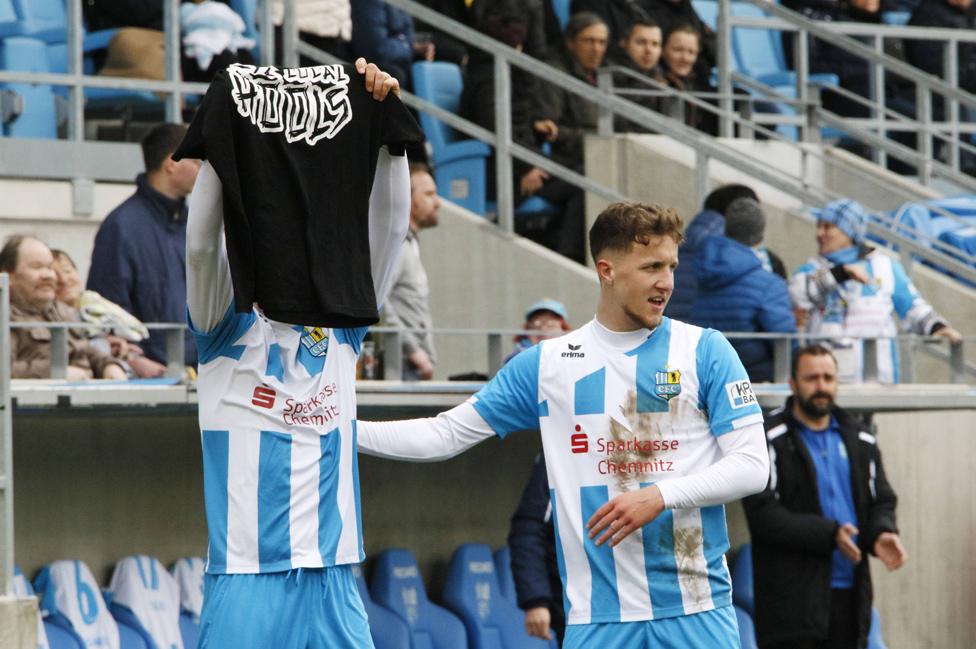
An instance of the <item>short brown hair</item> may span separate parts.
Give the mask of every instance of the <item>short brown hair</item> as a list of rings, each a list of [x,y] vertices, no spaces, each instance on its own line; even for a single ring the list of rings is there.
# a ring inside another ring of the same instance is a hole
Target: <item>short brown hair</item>
[[[144,137],[141,142],[145,171],[149,173],[159,170],[165,161],[177,150],[187,131],[187,126],[182,124],[162,123],[152,128]]]
[[[598,216],[589,232],[590,251],[595,263],[600,253],[607,249],[627,252],[632,244],[637,243],[647,245],[653,237],[669,236],[679,245],[683,240],[683,221],[674,208],[656,204],[618,202],[610,205]]]
[[[3,246],[0,250],[0,272],[13,273],[16,269],[19,259],[20,247],[24,241],[30,239],[40,241],[37,237],[21,234],[15,234],[8,237],[5,241]]]
[[[815,343],[800,348],[795,351],[792,358],[791,367],[791,377],[796,380],[798,368],[800,358],[804,356],[828,356],[834,361],[835,367],[837,364],[836,357],[828,348],[821,344]]]

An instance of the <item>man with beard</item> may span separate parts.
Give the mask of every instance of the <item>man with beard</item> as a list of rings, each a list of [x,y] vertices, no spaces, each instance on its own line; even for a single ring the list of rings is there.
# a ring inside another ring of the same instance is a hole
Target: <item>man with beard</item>
[[[790,385],[793,396],[766,420],[771,475],[766,490],[744,500],[752,541],[757,641],[762,649],[853,649],[866,646],[873,601],[867,553],[874,553],[890,571],[899,568],[908,557],[898,535],[895,517],[896,495],[887,482],[875,436],[864,430],[859,420],[834,404],[837,392],[837,363],[829,349],[814,345],[802,348],[794,356]]]

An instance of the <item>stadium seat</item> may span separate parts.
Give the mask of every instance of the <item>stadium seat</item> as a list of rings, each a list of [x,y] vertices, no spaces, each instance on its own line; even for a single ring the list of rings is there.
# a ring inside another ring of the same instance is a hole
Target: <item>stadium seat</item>
[[[22,25],[18,17],[12,0],[0,0],[0,38],[17,35],[21,35]]]
[[[440,195],[475,213],[483,215],[486,209],[486,163],[491,151],[488,145],[477,140],[461,139],[460,135],[446,124],[421,111],[420,123],[431,146],[435,178]],[[412,68],[414,89],[417,96],[456,115],[459,109],[463,82],[460,66],[445,62],[416,62]]]
[[[1,126],[3,135],[15,137],[40,138],[57,138],[57,109],[55,96],[50,86],[24,83],[0,84],[0,88],[12,91],[22,100],[22,111]],[[0,41],[0,70],[42,73],[49,72],[45,44],[37,39],[22,37],[9,37]]]
[[[115,566],[108,590],[111,600],[109,609],[115,619],[133,629],[146,640],[150,647],[181,647],[182,639],[179,621],[180,605],[180,590],[177,582],[157,559],[143,555],[134,555],[120,560]]]
[[[499,590],[501,595],[511,602],[517,604],[517,597],[514,580],[511,567],[511,553],[508,546],[503,546],[494,553],[494,562],[499,585]]]
[[[733,600],[733,604],[745,610],[750,616],[754,614],[754,598],[753,575],[751,555],[751,545],[747,543],[740,546],[735,555],[731,573]]]
[[[406,624],[393,612],[381,606],[373,601],[367,588],[361,566],[355,564],[352,568],[361,598],[369,620],[370,634],[376,649],[411,649],[410,632]]]
[[[47,649],[87,649],[80,637],[68,630],[45,621],[43,625],[46,635]],[[39,645],[39,649],[44,649],[45,645]]]
[[[739,636],[741,649],[758,649],[753,621],[749,613],[739,606],[735,606],[734,608],[739,629]]]
[[[9,588],[10,592],[13,596],[22,598],[35,597],[34,591],[30,583],[26,578],[21,570],[18,566],[14,566],[14,576],[10,583]],[[49,647],[48,639],[39,609],[37,619],[37,638],[39,649],[45,649]]]
[[[80,639],[83,646],[116,649],[121,648],[119,627],[110,614],[106,603],[100,594],[99,588],[89,568],[83,562],[76,560],[58,560],[43,568],[34,581],[34,588],[41,598],[40,605],[47,623],[57,626]]]
[[[870,629],[869,629],[867,649],[888,649],[883,639],[880,618],[876,608],[872,608],[871,615]]]
[[[466,626],[471,649],[547,649],[548,642],[527,635],[524,625],[524,616],[516,606],[501,595],[491,552],[487,544],[464,544],[456,550],[451,561],[444,589],[443,598],[447,606],[459,615]]]
[[[882,23],[894,26],[906,26],[911,18],[911,11],[884,11],[882,14]]]
[[[203,602],[205,559],[198,557],[186,557],[178,560],[171,569],[171,573],[178,583],[180,591],[180,610],[199,622]]]
[[[466,649],[468,645],[464,624],[451,612],[430,602],[415,559],[410,551],[402,549],[392,549],[383,552],[375,559],[370,590],[374,601],[392,611],[407,624],[410,633],[412,649]]]
[[[257,0],[229,0],[229,7],[238,14],[243,19],[245,26],[244,36],[253,39],[256,43],[254,48],[250,51],[256,62],[260,60],[260,36],[257,26]]]
[[[565,29],[570,17],[570,12],[571,0],[551,0],[552,8],[559,24],[561,30],[565,30]]]
[[[718,4],[717,0],[692,0],[692,5],[695,11],[704,24],[713,30],[717,29]]]

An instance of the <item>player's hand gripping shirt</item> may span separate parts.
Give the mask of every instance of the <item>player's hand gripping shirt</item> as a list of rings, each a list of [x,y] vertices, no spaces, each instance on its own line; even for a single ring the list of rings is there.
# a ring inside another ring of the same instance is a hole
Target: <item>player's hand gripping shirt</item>
[[[208,573],[259,573],[357,563],[363,560],[356,446],[355,365],[366,328],[327,328],[292,325],[265,318],[257,308],[245,313],[234,312],[229,266],[223,248],[221,183],[209,163],[203,164],[191,200],[188,227],[188,311],[200,354],[198,389],[209,544]],[[386,295],[407,228],[410,198],[406,157],[394,157],[383,151],[380,155],[370,199],[369,228],[373,282],[380,300]]]
[[[557,539],[557,554],[569,624],[621,622],[666,618],[711,610],[731,603],[731,582],[723,554],[729,549],[723,502],[763,489],[768,473],[761,414],[746,373],[730,344],[721,334],[665,318],[653,332],[612,333],[595,321],[560,338],[546,341],[516,356],[472,401],[427,422],[439,432],[424,439],[426,444],[444,449],[443,456],[477,442],[484,433],[480,418],[498,435],[538,428],[541,432]],[[594,511],[618,494],[657,483],[669,509],[614,547],[596,546],[584,527]],[[418,432],[400,422],[389,424],[362,423],[360,447],[379,456],[422,457],[399,438]]]

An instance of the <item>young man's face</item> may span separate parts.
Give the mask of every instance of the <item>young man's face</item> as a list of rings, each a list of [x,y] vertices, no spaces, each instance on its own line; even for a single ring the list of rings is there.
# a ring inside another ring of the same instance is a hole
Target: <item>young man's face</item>
[[[805,354],[797,361],[796,376],[790,379],[790,386],[797,404],[802,411],[812,418],[819,418],[830,413],[834,404],[837,393],[837,366],[832,356],[826,354],[820,355]]]
[[[45,308],[55,300],[57,277],[53,267],[54,259],[50,249],[43,243],[35,239],[27,238],[20,245],[17,264],[10,276],[10,288],[12,302],[37,308]]]
[[[603,281],[604,290],[610,291],[611,302],[630,323],[633,329],[657,327],[660,323],[666,306],[674,289],[674,272],[678,262],[678,244],[671,236],[651,237],[648,244],[633,243],[627,252],[612,251],[602,256],[611,264],[612,282]]]
[[[416,230],[437,226],[438,222],[438,212],[441,202],[437,192],[436,183],[430,174],[425,171],[419,171],[411,174],[411,223]]]
[[[663,50],[663,56],[670,70],[679,77],[684,77],[692,74],[699,52],[699,40],[697,35],[684,31],[671,33]]]
[[[826,255],[843,249],[853,245],[853,240],[842,230],[832,223],[824,221],[818,221],[816,228],[816,237],[820,255]]]
[[[609,35],[607,26],[603,24],[595,24],[582,30],[573,38],[566,41],[568,48],[582,68],[588,72],[594,72],[600,67],[606,53]]]
[[[662,35],[660,27],[638,26],[633,27],[628,38],[623,41],[623,48],[633,63],[642,71],[648,72],[656,66],[660,58],[662,49]]]

